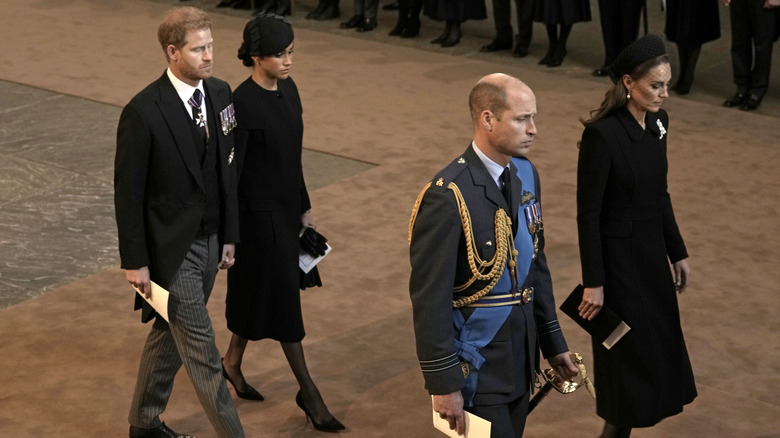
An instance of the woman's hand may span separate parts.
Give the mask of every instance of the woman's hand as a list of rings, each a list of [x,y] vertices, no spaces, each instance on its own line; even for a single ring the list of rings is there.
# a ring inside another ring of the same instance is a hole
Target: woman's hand
[[[592,320],[599,312],[603,306],[604,300],[603,286],[599,286],[594,288],[584,288],[583,299],[578,308],[580,316],[587,320]]]
[[[675,278],[675,283],[674,281],[675,288],[678,293],[682,293],[687,287],[689,283],[690,276],[691,270],[687,262],[687,258],[674,263],[673,265]]]
[[[313,217],[310,211],[307,211],[301,215],[301,224],[303,228],[311,228],[316,230],[316,225],[314,221]]]

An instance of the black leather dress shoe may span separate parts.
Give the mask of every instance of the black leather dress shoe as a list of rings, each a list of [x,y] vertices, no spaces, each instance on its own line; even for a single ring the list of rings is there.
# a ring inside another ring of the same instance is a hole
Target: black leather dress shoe
[[[494,40],[488,44],[481,47],[480,52],[493,52],[503,50],[507,50],[512,49],[512,42],[510,41],[507,42],[503,41]]]
[[[605,66],[595,69],[592,73],[592,75],[598,77],[605,77],[609,75],[608,68]]]
[[[359,15],[354,15],[348,21],[340,23],[340,28],[345,29],[350,29],[358,27],[364,19],[363,16]]]
[[[529,52],[528,48],[525,48],[518,45],[515,48],[512,52],[512,56],[516,58],[522,58],[528,56]]]
[[[146,429],[138,428],[134,426],[130,425],[129,436],[131,438],[197,438],[190,435],[176,433],[165,425],[163,422],[158,428],[152,429]]]
[[[729,107],[741,106],[747,100],[748,96],[746,91],[738,90],[735,94],[727,99],[723,104],[724,106]]]
[[[370,18],[364,19],[356,29],[357,32],[367,32],[372,30],[376,28],[378,23],[377,22],[377,18],[373,17],[375,18]]]
[[[751,111],[756,109],[761,105],[762,98],[755,94],[751,93],[739,109],[746,111]]]

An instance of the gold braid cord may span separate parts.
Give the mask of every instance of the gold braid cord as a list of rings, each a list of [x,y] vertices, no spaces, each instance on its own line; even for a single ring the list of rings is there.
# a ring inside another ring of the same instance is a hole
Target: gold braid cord
[[[495,232],[496,250],[492,259],[485,261],[480,258],[473,233],[470,215],[464,198],[456,184],[451,182],[447,187],[452,190],[457,203],[466,242],[467,258],[473,276],[465,283],[454,288],[454,292],[460,292],[465,290],[477,280],[489,280],[488,284],[475,294],[453,301],[453,307],[458,308],[472,304],[491,291],[502,275],[505,267],[509,266],[512,276],[515,277],[517,252],[514,245],[511,220],[503,209],[497,209],[495,216]],[[431,184],[430,183],[423,188],[414,205],[409,227],[409,238],[410,244],[412,232],[421,201],[424,194]]]
[[[413,206],[409,227],[409,234],[408,239],[410,245],[411,241],[413,229],[419,209],[421,203],[425,193],[433,182],[429,182],[421,191],[418,195]]]

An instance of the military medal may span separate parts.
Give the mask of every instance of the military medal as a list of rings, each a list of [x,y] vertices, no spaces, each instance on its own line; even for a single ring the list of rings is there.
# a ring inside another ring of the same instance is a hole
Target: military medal
[[[534,203],[525,208],[524,207],[524,212],[528,228],[530,234],[534,235],[539,231],[543,230],[543,225],[541,209],[540,203]]]
[[[194,120],[197,126],[201,128],[205,128],[205,117],[202,111],[203,95],[196,88],[196,93],[188,99],[188,102],[193,109],[196,113]],[[194,99],[197,95],[198,100]]]
[[[233,104],[231,103],[224,109],[220,111],[220,119],[223,133],[226,135],[233,129],[237,126],[237,121],[235,117],[235,113]]]

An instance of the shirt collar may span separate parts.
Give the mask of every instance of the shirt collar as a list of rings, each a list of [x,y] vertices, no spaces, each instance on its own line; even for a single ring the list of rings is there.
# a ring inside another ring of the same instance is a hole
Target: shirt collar
[[[472,141],[472,147],[477,155],[488,171],[494,181],[495,181],[499,188],[501,188],[501,182],[500,178],[503,171],[505,167],[495,162],[485,155],[481,150],[476,144],[475,141]]]
[[[188,112],[191,115],[190,107],[188,101],[194,92],[195,89],[199,89],[205,98],[205,92],[202,79],[201,79],[196,87],[194,87],[185,83],[176,77],[169,68],[166,71],[167,75]],[[204,115],[205,117],[205,110]]]

